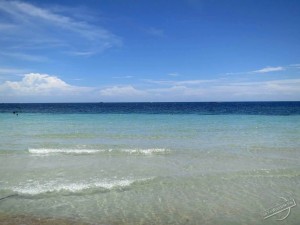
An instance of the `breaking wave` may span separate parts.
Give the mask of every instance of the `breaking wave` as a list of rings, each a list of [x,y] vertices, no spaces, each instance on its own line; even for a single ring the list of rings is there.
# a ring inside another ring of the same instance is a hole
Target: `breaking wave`
[[[131,187],[133,185],[137,184],[141,184],[154,179],[155,178],[145,178],[143,179],[132,179],[110,180],[101,180],[81,182],[69,183],[62,184],[59,182],[53,182],[41,183],[37,182],[33,183],[31,182],[20,185],[12,188],[12,191],[20,195],[36,195],[50,193],[77,193],[89,191],[104,191],[102,192],[113,190],[124,190]]]
[[[60,154],[86,154],[107,153],[113,153],[111,154],[118,153],[129,154],[142,155],[163,154],[169,153],[171,151],[170,150],[163,148],[159,148],[139,149],[89,149],[73,149],[61,148],[63,149],[56,148],[58,149],[50,148],[29,148],[28,151],[29,153],[39,155]]]

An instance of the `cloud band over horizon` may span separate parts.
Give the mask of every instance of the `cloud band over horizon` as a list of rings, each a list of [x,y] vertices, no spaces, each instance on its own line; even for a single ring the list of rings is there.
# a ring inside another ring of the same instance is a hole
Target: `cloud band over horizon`
[[[249,101],[258,99],[267,101],[270,100],[299,100],[300,92],[300,79],[288,79],[274,80],[251,82],[252,81],[245,82],[235,81],[234,79],[198,80],[187,80],[163,82],[158,81],[154,82],[144,81],[140,86],[127,84],[121,85],[113,85],[101,87],[87,87],[71,85],[56,76],[46,74],[34,73],[23,74],[22,80],[12,81],[7,80],[0,85],[0,100],[2,103],[9,102],[82,102],[87,101],[91,102],[108,101],[122,102],[151,101],[242,101],[244,100]]]

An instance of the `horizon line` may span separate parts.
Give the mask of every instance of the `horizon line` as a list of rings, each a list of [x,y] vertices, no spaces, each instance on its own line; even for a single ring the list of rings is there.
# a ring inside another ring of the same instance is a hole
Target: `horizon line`
[[[244,101],[177,101],[135,101],[128,101],[124,102],[120,101],[100,102],[102,101],[96,102],[1,102],[0,104],[114,104],[133,103],[179,103],[242,103],[246,102],[250,103],[269,102],[300,102],[300,100],[278,100],[280,101],[274,100],[256,100],[258,101],[252,100],[248,100]]]

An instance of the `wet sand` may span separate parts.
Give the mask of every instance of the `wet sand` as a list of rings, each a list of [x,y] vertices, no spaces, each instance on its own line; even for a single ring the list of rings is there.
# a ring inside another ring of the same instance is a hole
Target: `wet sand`
[[[47,218],[41,218],[32,216],[18,215],[8,215],[0,213],[0,224],[3,225],[91,225],[93,224],[77,221],[75,221],[71,219],[67,219]]]

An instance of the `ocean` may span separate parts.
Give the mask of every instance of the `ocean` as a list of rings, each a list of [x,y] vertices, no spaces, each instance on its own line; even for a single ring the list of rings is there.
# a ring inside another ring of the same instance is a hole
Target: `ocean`
[[[234,225],[239,224],[255,225],[260,224],[300,224],[300,144],[300,102],[213,102],[209,103],[114,103],[0,104],[0,223],[9,224],[17,219],[21,220],[42,221],[68,221],[72,224],[79,222],[89,224],[162,224]],[[287,207],[287,201],[296,203]]]

